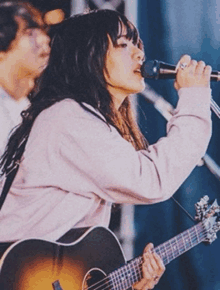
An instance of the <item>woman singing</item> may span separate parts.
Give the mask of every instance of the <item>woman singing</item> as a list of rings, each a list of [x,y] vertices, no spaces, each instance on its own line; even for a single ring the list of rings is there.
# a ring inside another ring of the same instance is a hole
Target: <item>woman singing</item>
[[[69,18],[57,27],[52,42],[49,63],[40,81],[37,89],[31,98],[31,105],[23,114],[23,121],[11,137],[1,163],[2,174],[6,174],[20,161],[20,167],[0,214],[0,241],[12,241],[32,237],[47,239],[55,241],[72,228],[87,227],[99,225],[108,227],[112,203],[149,204],[161,202],[171,197],[191,172],[205,153],[211,134],[210,103],[211,91],[209,86],[211,67],[191,59],[186,55],[180,59],[175,86],[178,91],[179,99],[174,115],[167,125],[167,135],[154,144],[148,145],[134,120],[130,103],[130,95],[141,92],[146,87],[140,71],[144,58],[143,47],[136,28],[122,15],[114,11],[100,10]],[[135,289],[152,289],[164,271],[162,260],[153,251],[150,243],[146,248],[144,256],[143,279],[135,285]],[[19,157],[25,145],[25,150],[21,158]]]

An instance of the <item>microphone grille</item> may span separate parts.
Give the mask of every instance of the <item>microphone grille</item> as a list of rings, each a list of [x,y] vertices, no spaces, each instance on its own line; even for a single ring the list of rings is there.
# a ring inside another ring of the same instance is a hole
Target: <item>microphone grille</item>
[[[159,75],[159,62],[156,60],[149,60],[144,62],[141,68],[141,73],[144,78],[148,78],[157,79]]]

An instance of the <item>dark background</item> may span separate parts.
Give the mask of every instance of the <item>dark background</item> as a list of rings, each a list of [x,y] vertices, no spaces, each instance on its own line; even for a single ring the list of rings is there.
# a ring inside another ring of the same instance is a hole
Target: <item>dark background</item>
[[[220,35],[219,26],[220,1],[216,0],[211,1],[189,0],[180,1],[176,0],[165,0],[149,1],[139,0],[138,23],[141,36],[145,45],[145,52],[148,59],[156,59],[176,65],[182,54],[188,54],[197,60],[203,60],[212,66],[214,70],[220,70],[220,56],[219,45]],[[170,289],[187,290],[220,290],[220,273],[219,269],[220,253],[220,240],[218,239],[211,245],[200,244],[169,264],[164,275],[155,289],[161,290]],[[153,242],[156,246],[190,227],[194,224],[172,199],[165,202],[149,206],[135,206],[135,224],[136,232],[135,255],[140,255],[146,242]],[[174,196],[191,215],[195,215],[194,205],[203,195],[208,195],[211,200],[219,198],[220,186],[219,180],[204,166],[195,169]],[[165,132],[166,121],[140,96],[139,104],[141,108],[139,118],[140,125],[150,143],[156,142]],[[147,82],[167,100],[175,106],[177,97],[172,80],[164,80],[156,81],[152,80]],[[220,165],[219,137],[220,133],[220,120],[213,114],[213,134],[207,153]],[[219,91],[220,87],[218,83],[212,83],[213,99],[220,104]]]

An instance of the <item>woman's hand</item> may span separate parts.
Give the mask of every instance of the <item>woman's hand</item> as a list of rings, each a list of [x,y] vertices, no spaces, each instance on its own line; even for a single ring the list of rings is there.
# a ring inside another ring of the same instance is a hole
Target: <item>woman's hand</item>
[[[145,247],[143,255],[144,263],[143,262],[142,269],[143,277],[140,282],[137,283],[133,285],[133,288],[139,290],[144,290],[153,289],[154,287],[158,282],[165,270],[165,267],[161,258],[154,252],[153,251],[153,244],[150,243]]]
[[[210,77],[212,69],[211,66],[207,65],[202,61],[197,62],[196,60],[191,60],[191,57],[188,55],[184,55],[180,60],[177,66],[177,73],[176,80],[174,84],[175,89],[179,90],[180,88],[189,87],[209,87],[210,85]]]

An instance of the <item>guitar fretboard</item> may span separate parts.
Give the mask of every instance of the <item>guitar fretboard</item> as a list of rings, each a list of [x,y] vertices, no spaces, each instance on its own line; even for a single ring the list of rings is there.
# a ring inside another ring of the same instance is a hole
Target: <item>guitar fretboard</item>
[[[187,251],[200,243],[205,239],[206,235],[206,231],[205,231],[203,223],[202,222],[187,230],[171,239],[155,248],[156,253],[161,257],[165,265],[169,264],[168,263]]]
[[[164,243],[155,248],[154,250],[162,259],[165,265],[166,265],[173,260],[182,254],[200,243],[205,240],[207,233],[203,222],[200,223],[185,231]],[[143,260],[142,256],[141,256],[134,259],[127,264],[111,273],[108,277],[109,279],[109,289],[122,290],[127,289],[137,282],[142,278],[142,266]]]

